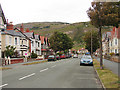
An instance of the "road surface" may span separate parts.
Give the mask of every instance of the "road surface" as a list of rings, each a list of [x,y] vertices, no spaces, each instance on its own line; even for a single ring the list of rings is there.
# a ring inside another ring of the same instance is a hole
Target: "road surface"
[[[71,58],[69,59],[63,59],[58,61],[52,62],[48,62],[37,64],[25,66],[21,65],[16,66],[12,69],[8,70],[4,70],[2,74],[2,85],[0,87],[5,88],[102,88],[100,83],[95,73],[93,66],[80,66],[80,59],[78,58]]]

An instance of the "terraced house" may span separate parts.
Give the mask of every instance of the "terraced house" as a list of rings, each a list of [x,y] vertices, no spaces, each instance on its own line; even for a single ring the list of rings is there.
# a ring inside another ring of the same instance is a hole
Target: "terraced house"
[[[102,38],[103,46],[102,44],[103,48],[103,55],[109,55],[111,53],[115,53],[116,54],[120,53],[120,27],[118,28],[115,27],[111,30],[113,31],[106,32],[104,33]]]
[[[1,48],[2,43],[1,45],[2,42],[1,33],[3,30],[4,32],[6,21],[2,8],[0,3],[0,59],[2,54],[1,53],[2,46]]]
[[[111,35],[109,44],[110,48],[110,53],[114,52],[116,54],[120,52],[119,49],[120,51],[120,27],[118,28],[114,27],[112,31],[111,30]]]
[[[26,52],[27,54],[29,51],[29,47],[28,49],[29,45],[29,39],[26,38],[25,35],[24,35],[20,32],[18,30],[14,30],[14,27],[12,23],[7,23],[7,26],[5,31],[3,32],[2,33],[2,40],[4,40],[2,43],[2,51],[3,53],[6,49],[6,46],[10,46],[8,45],[13,46],[17,49],[15,49],[16,53],[18,53],[18,58],[20,56],[24,56]]]
[[[38,34],[34,34],[34,32],[29,30],[30,29],[26,29],[26,30],[25,32],[22,24],[22,29],[21,30],[31,41],[31,43],[29,45],[30,49],[29,47],[30,50],[28,50],[32,53],[33,52],[37,54],[38,56],[41,55],[41,42],[40,35]]]

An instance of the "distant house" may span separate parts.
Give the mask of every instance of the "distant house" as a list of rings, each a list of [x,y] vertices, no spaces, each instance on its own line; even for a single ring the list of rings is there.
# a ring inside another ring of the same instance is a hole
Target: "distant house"
[[[49,42],[48,38],[43,36],[40,36],[41,40],[41,51],[42,55],[44,55],[46,59],[47,57],[51,52],[51,50],[49,48],[50,43]]]
[[[39,34],[35,34],[35,41],[36,53],[37,55],[41,55],[41,42],[40,35]]]
[[[2,41],[1,37],[2,39],[1,34],[2,30],[5,29],[6,20],[2,9],[1,4],[0,5],[0,59],[2,54],[1,53],[2,46],[1,48],[2,43],[1,45]]]
[[[109,43],[111,35],[111,31],[103,33],[102,38],[102,43],[103,51],[103,55],[108,55],[110,53],[109,50],[110,48]]]
[[[118,28],[114,27],[112,31],[111,30],[111,35],[109,45],[110,47],[109,52],[112,53],[112,52],[116,54],[119,53],[120,47],[120,27]]]

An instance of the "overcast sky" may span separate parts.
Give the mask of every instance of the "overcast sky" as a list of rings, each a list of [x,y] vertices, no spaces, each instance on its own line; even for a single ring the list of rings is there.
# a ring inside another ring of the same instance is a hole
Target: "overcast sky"
[[[86,12],[89,8],[91,5],[91,1],[94,1],[92,0],[0,0],[1,5],[5,15],[6,19],[9,19],[9,22],[12,21],[14,25],[15,24],[21,23],[34,22],[44,22],[46,21],[51,22],[56,21],[72,23],[78,22],[89,21],[89,19]]]

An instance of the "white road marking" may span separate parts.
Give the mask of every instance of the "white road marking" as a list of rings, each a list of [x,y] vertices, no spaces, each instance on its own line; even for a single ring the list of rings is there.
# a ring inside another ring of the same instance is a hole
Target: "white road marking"
[[[5,85],[1,85],[0,88],[1,88],[8,85],[9,84],[3,84]]]
[[[50,68],[56,67],[56,65],[55,65]]]
[[[28,75],[21,78],[18,79],[21,80],[29,77],[35,75],[35,73]]]
[[[42,72],[48,70],[48,68],[41,70],[39,71]]]

